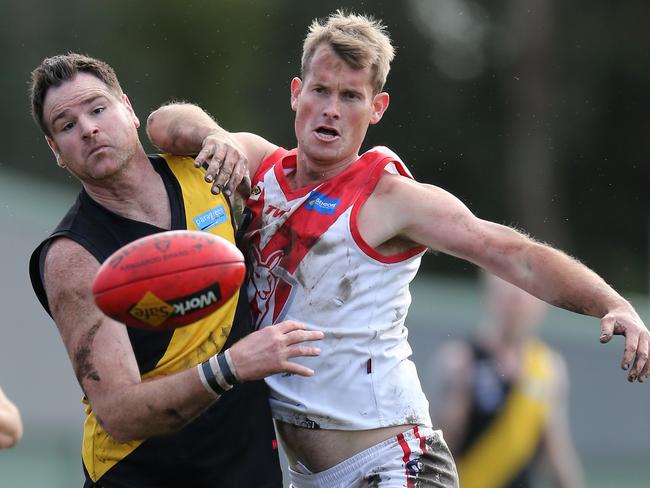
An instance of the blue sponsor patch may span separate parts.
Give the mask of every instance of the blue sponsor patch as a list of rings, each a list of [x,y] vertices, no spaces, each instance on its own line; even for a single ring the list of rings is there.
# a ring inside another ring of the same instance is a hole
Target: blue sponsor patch
[[[205,231],[227,221],[227,215],[223,205],[219,205],[193,218],[193,221],[199,230]]]
[[[320,213],[325,215],[334,213],[337,207],[340,202],[340,199],[330,198],[320,193],[316,192],[312,192],[305,204],[305,208],[308,210],[314,210]]]

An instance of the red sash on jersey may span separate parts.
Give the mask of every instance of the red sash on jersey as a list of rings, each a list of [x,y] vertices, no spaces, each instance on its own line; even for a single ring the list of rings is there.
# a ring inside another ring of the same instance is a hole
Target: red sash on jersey
[[[258,300],[274,299],[272,322],[275,322],[285,305],[293,285],[287,281],[286,274],[293,276],[302,260],[323,233],[327,231],[342,214],[352,206],[355,219],[358,211],[373,191],[386,166],[393,161],[400,174],[411,177],[401,163],[391,156],[377,151],[368,151],[341,173],[326,181],[295,190],[291,188],[285,175],[285,169],[296,169],[297,151],[279,148],[263,161],[253,178],[253,195],[247,203],[252,213],[251,223],[245,237],[250,250],[253,269],[249,281],[255,280],[256,267],[267,268],[268,280],[255,284],[256,297],[250,302],[256,324],[260,324],[266,313],[259,305]],[[309,195],[306,199],[275,232],[264,248],[260,249],[260,228],[264,211],[270,218],[282,216],[287,211],[265,203],[265,191],[262,183],[268,171],[273,171],[284,195],[290,201]],[[385,262],[397,262],[422,252],[425,248],[420,246],[394,256],[382,256],[364,242],[353,223],[354,238],[368,254]],[[273,272],[278,266],[283,272]]]

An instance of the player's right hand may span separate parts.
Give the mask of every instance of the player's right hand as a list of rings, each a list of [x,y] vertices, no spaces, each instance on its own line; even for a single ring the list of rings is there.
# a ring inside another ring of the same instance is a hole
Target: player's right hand
[[[256,331],[243,338],[228,349],[238,377],[243,381],[261,379],[276,373],[287,373],[310,377],[314,374],[313,370],[297,363],[288,360],[293,357],[304,356],[319,356],[320,348],[307,344],[308,342],[320,340],[324,337],[323,332],[308,330],[304,324],[288,320]]]
[[[601,328],[600,343],[608,343],[611,339],[612,335],[623,335],[625,338],[625,347],[621,367],[628,372],[628,381],[632,382],[636,380],[643,383],[650,375],[650,362],[649,358],[650,344],[650,333],[636,312],[630,313],[627,309],[622,311],[618,310],[611,311],[601,319]]]
[[[195,167],[203,167],[206,171],[205,180],[213,185],[211,189],[213,194],[218,194],[223,191],[228,197],[238,190],[246,199],[251,192],[251,183],[248,168],[248,161],[244,154],[237,146],[235,141],[224,132],[209,134],[203,141],[202,148],[195,159]]]

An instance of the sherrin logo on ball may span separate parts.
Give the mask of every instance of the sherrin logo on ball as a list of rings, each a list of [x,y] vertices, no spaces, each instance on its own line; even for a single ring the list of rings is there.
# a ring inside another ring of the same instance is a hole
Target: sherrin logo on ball
[[[237,292],[244,278],[245,268],[243,255],[234,245],[225,239],[210,233],[195,231],[167,231],[139,239],[119,249],[104,262],[96,275],[92,289],[97,305],[105,314],[129,326],[151,330],[167,330],[190,324],[212,313],[224,304]]]

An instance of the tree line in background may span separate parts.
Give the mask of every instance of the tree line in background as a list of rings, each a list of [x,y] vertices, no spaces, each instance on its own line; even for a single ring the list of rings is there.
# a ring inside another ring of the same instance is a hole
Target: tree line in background
[[[602,0],[570,2],[543,0],[511,0],[504,2],[444,0],[306,2],[301,0],[86,2],[67,0],[52,2],[0,0],[0,37],[4,50],[4,76],[0,78],[5,148],[0,165],[58,181],[72,181],[56,165],[30,118],[26,87],[30,70],[45,56],[73,50],[101,58],[112,64],[143,123],[151,109],[173,98],[199,103],[229,129],[254,131],[283,146],[294,146],[293,116],[289,106],[289,80],[299,73],[302,40],[310,20],[341,7],[383,18],[398,49],[387,86],[392,103],[382,122],[370,130],[367,143],[391,146],[408,164],[418,180],[441,186],[460,197],[478,216],[520,228],[577,256],[623,291],[648,291],[648,254],[650,121],[643,107],[650,106],[649,32],[645,24],[646,3],[636,0],[618,4]],[[456,260],[439,256],[423,260],[431,271],[471,274],[474,269]]]

